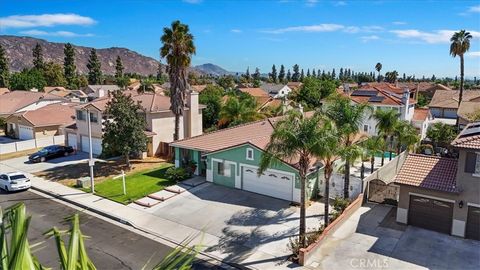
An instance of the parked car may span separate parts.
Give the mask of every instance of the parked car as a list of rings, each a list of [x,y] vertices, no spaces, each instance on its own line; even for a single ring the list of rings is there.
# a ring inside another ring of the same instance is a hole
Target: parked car
[[[67,156],[75,151],[74,150],[71,146],[63,146],[53,145],[55,146],[50,146],[46,147],[35,153],[29,156],[29,160],[34,163],[39,162],[43,162],[49,159],[57,158],[58,157]]]
[[[31,182],[29,178],[27,177],[22,173],[18,172],[2,174],[0,174],[0,188],[1,188],[7,191],[13,191],[26,190],[30,188],[31,186]]]

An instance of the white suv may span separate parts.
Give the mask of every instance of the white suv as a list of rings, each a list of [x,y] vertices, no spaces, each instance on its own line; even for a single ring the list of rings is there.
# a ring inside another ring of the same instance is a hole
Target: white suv
[[[26,177],[23,173],[15,172],[16,173],[12,173],[0,174],[0,188],[2,188],[7,191],[16,191],[29,189],[31,187],[31,183],[30,179]]]

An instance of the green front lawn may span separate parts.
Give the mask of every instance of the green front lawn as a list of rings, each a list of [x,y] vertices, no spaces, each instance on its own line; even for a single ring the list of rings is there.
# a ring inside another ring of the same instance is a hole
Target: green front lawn
[[[141,171],[126,175],[126,195],[123,195],[123,186],[121,177],[116,179],[110,178],[95,185],[95,194],[123,204],[127,204],[155,192],[162,190],[166,187],[176,183],[167,179],[164,176],[165,170],[174,165],[169,163],[162,163],[158,168]],[[89,192],[89,187],[84,191]]]

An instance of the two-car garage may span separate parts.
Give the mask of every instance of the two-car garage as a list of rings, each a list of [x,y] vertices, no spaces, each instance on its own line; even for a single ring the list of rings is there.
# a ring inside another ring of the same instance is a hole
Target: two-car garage
[[[259,176],[258,176],[256,168],[247,166],[242,166],[242,187],[244,190],[290,201],[293,201],[293,176],[292,176],[274,171],[268,170]]]
[[[453,206],[454,206],[452,202],[443,201],[430,198],[411,195],[410,200],[408,220],[408,224],[431,230],[440,232],[450,234],[451,232],[453,217]]]
[[[92,151],[93,155],[100,155],[102,152],[102,140],[98,138],[92,138]],[[81,139],[81,150],[88,153],[89,151],[89,137],[87,136],[83,136],[82,134]]]

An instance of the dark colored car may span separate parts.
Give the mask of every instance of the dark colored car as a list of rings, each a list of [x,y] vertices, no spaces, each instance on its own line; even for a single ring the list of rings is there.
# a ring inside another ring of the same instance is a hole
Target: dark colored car
[[[53,145],[55,146],[50,146],[46,147],[35,153],[29,156],[29,160],[34,163],[39,162],[43,162],[49,159],[57,158],[58,157],[67,156],[75,151],[73,149],[71,146],[61,146]]]

